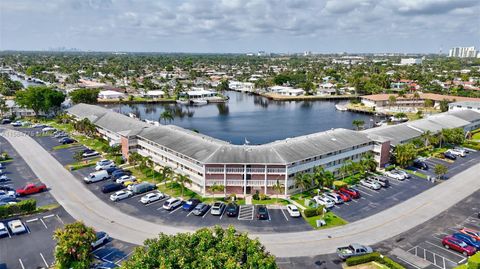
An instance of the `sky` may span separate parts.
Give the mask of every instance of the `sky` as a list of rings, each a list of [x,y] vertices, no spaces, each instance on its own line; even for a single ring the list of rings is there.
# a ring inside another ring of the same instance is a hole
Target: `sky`
[[[0,50],[43,50],[62,47],[96,51],[227,53],[241,53],[263,51],[281,53],[311,51],[315,53],[336,53],[340,52],[357,53],[394,52],[419,53],[438,53],[441,49],[444,53],[454,46],[480,46],[480,0],[149,0],[0,0]]]

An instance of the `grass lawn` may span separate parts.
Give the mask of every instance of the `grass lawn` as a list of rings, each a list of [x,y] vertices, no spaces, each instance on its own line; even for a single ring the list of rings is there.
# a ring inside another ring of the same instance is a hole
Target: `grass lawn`
[[[427,179],[427,175],[424,174],[419,172],[407,169],[404,169],[407,173],[420,177],[420,178]]]
[[[480,132],[476,132],[478,133],[473,134],[472,139],[475,140],[480,140]]]
[[[289,201],[284,199],[278,198],[271,198],[267,200],[252,200],[252,204],[263,205],[272,205],[276,204],[281,205],[288,205],[289,203]]]
[[[226,202],[225,197],[207,197],[209,196],[201,198],[200,199],[203,203],[212,204],[216,201],[223,201],[223,202],[227,203],[227,200]],[[235,201],[237,205],[245,205],[245,200],[237,197],[236,201]],[[228,202],[230,202],[229,200]]]
[[[362,264],[354,266],[349,266],[343,268],[347,269],[388,269],[389,267],[376,262],[370,262],[368,263]]]
[[[175,182],[171,182],[164,184],[158,185],[158,190],[172,197],[180,197],[181,195],[181,188],[179,184]],[[185,188],[183,197],[184,199],[195,198],[201,199],[200,195],[192,191],[187,188]]]
[[[13,160],[13,158],[8,158],[8,159],[0,161],[0,163],[6,163],[14,161]]]
[[[79,143],[70,143],[72,144],[67,144],[55,146],[51,149],[53,150],[56,150],[69,148],[74,147],[79,145]]]
[[[315,229],[323,229],[330,228],[347,224],[348,222],[337,216],[332,212],[326,212],[323,217],[321,216],[317,216],[306,218],[304,217],[307,222],[308,223]],[[326,225],[321,227],[316,227],[316,221],[322,218],[326,221]]]
[[[91,159],[87,161],[84,160],[70,164],[66,166],[67,168],[68,169],[74,171],[72,170],[76,170],[87,167],[95,166],[97,161],[101,159],[99,158],[94,158],[96,159]]]

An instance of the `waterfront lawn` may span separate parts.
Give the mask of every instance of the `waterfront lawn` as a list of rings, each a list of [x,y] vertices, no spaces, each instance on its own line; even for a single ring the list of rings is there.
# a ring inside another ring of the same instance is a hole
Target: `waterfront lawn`
[[[475,133],[474,133],[472,137],[472,140],[480,140],[480,131]]]
[[[289,203],[289,201],[284,199],[278,198],[269,198],[271,199],[261,200],[253,200],[252,198],[252,204],[261,205],[288,205]]]
[[[327,212],[322,216],[304,217],[307,222],[308,223],[315,229],[323,229],[335,227],[347,224],[348,222],[336,215],[332,212]],[[326,225],[321,227],[316,227],[316,221],[320,219],[324,219],[326,223]]]
[[[80,144],[78,143],[72,143],[70,144],[66,144],[55,146],[51,149],[54,150],[65,149],[77,146]]]

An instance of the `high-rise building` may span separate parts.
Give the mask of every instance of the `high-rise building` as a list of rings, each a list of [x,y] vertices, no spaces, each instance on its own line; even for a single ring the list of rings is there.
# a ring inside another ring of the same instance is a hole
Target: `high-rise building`
[[[469,58],[473,58],[478,56],[479,52],[476,50],[474,46],[470,47],[455,47],[449,50],[449,57]]]

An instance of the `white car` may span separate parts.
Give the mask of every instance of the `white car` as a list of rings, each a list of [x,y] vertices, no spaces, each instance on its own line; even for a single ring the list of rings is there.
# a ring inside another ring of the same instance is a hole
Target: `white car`
[[[1,222],[0,223],[0,238],[6,236],[10,235],[9,234],[9,233],[6,226]]]
[[[42,132],[51,132],[56,131],[56,129],[52,127],[48,126],[43,128],[42,127]]]
[[[3,190],[0,190],[0,197],[10,197],[15,198],[16,196],[16,191],[12,190],[7,191]]]
[[[16,219],[18,220],[13,220],[8,222],[8,227],[10,230],[12,234],[18,234],[27,232],[26,228],[23,223],[20,220]]]
[[[411,174],[409,174],[403,170],[395,170],[395,172],[401,175],[403,175],[404,179],[412,177],[409,175]]]
[[[163,208],[166,210],[172,210],[176,208],[182,204],[182,200],[178,198],[173,197],[164,202]]]
[[[129,175],[125,175],[123,176],[119,177],[121,178],[116,179],[116,183],[122,184],[129,181],[133,181],[132,182],[136,181],[136,178],[133,176]]]
[[[287,211],[291,217],[299,217],[301,216],[300,212],[297,207],[298,206],[292,205],[294,204],[290,204],[288,205],[287,206]]]
[[[126,190],[120,190],[122,191],[118,191],[111,195],[110,196],[110,200],[115,202],[118,201],[128,198],[132,196],[133,196],[133,192]]]
[[[113,161],[109,160],[100,160],[102,161],[98,161],[96,164],[95,170],[99,171],[100,170],[104,170],[113,167],[115,167],[115,163]]]
[[[82,157],[86,158],[96,156],[100,154],[96,151],[87,151],[83,153],[82,156]]]
[[[458,146],[454,148],[454,149],[462,152],[466,154],[470,152],[469,151],[468,149],[463,147]]]
[[[38,123],[31,126],[34,128],[41,128],[46,126],[43,124]]]
[[[0,182],[7,181],[9,180],[6,174],[2,174],[0,177]]]
[[[361,180],[360,183],[362,186],[375,190],[379,190],[381,187],[381,185],[377,183],[370,179],[363,179],[365,180]]]
[[[146,204],[148,204],[162,199],[166,197],[165,196],[163,193],[159,192],[153,192],[145,195],[140,199],[141,203]]]
[[[336,204],[332,200],[326,197],[322,196],[316,196],[312,198],[318,205],[322,205],[326,208],[331,208]]]
[[[22,122],[20,121],[14,121],[16,122],[12,122],[11,125],[15,127],[19,127],[22,126]]]
[[[340,195],[336,194],[338,193],[330,192],[332,193],[327,193],[323,195],[330,199],[334,201],[336,205],[337,204],[343,204],[344,201],[343,200]]]
[[[465,157],[466,155],[465,151],[464,150],[456,149],[451,149],[447,150],[447,151],[456,156]]]
[[[104,232],[96,232],[95,235],[96,236],[95,241],[91,243],[92,248],[96,248],[101,245],[106,244],[109,240],[110,238],[108,234]]]
[[[398,173],[394,170],[390,171],[385,172],[385,176],[395,179],[400,180],[400,181],[405,179],[405,177],[401,174]]]

